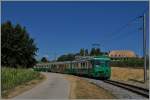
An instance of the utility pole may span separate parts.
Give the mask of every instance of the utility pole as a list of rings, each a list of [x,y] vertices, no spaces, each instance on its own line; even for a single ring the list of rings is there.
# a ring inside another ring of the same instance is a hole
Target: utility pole
[[[144,12],[143,21],[143,50],[144,64],[144,82],[146,82],[147,78],[147,70],[146,66],[147,68],[146,63],[146,14]]]
[[[54,55],[54,59],[56,62],[57,58],[57,55],[55,51]]]

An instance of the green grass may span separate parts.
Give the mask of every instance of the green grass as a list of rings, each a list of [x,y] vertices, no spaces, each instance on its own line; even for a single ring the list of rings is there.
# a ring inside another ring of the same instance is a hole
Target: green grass
[[[31,80],[39,78],[40,74],[40,73],[33,71],[29,69],[21,69],[7,68],[2,68],[1,71],[1,90],[2,92],[6,91],[15,87]]]

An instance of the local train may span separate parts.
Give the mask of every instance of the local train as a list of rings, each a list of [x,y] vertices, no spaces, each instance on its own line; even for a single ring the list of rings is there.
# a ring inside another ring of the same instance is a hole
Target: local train
[[[110,58],[107,56],[97,56],[93,57],[83,57],[74,61],[55,62],[45,63],[43,63],[35,65],[33,69],[36,71],[43,71],[59,73],[71,74],[78,75],[82,75],[90,77],[106,79],[109,79],[111,75],[111,67],[109,66]]]

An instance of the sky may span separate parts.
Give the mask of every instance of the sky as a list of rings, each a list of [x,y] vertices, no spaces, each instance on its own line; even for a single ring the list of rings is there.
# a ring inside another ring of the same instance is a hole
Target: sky
[[[36,44],[39,49],[37,53],[37,58],[39,59],[44,56],[51,60],[63,54],[71,53],[75,53],[79,52],[80,48],[85,48],[90,50],[93,47],[92,44],[100,44],[101,51],[122,50],[130,50],[134,51],[138,55],[142,55],[143,50],[142,43],[142,37],[143,33],[138,29],[143,26],[143,21],[139,16],[143,15],[144,11],[146,14],[146,22],[150,22],[149,21],[149,17],[148,10],[149,4],[145,1],[133,1],[135,2],[127,1],[123,2],[119,1],[115,2],[110,1],[104,2],[105,1],[89,2],[60,2],[44,1],[46,2],[38,1],[40,2],[26,1],[22,2],[16,1],[10,2],[6,1],[1,4],[2,9],[1,24],[7,21],[11,21],[14,25],[19,24],[26,27],[27,30],[30,35],[35,41]],[[148,23],[146,25],[147,40],[148,39],[149,29]]]

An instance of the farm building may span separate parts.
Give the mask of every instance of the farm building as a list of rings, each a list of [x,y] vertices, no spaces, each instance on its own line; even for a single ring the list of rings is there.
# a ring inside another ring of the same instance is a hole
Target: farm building
[[[136,55],[133,51],[127,50],[114,50],[109,53],[109,57],[114,58],[135,58],[136,56]]]

